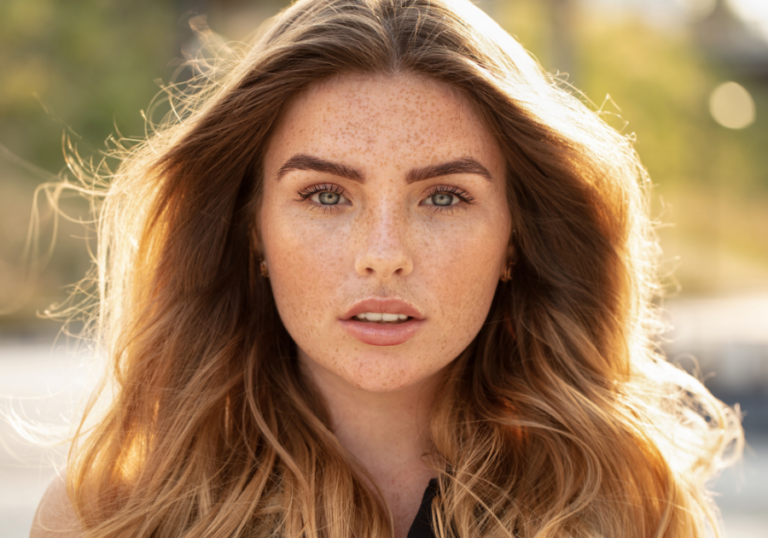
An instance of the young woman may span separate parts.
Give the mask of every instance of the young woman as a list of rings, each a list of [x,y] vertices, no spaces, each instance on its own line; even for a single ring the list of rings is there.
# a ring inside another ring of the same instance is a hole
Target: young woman
[[[517,43],[467,0],[301,0],[278,17],[268,33],[222,72],[207,70],[208,85],[173,113],[173,121],[127,155],[109,181],[101,214],[99,339],[110,361],[111,403],[101,417],[76,436],[65,480],[51,485],[39,510],[32,536],[133,537],[560,537],[701,537],[717,521],[703,484],[720,465],[726,448],[742,444],[738,418],[694,379],[666,362],[655,348],[660,325],[653,307],[655,246],[645,209],[648,181],[629,142],[547,77]]]

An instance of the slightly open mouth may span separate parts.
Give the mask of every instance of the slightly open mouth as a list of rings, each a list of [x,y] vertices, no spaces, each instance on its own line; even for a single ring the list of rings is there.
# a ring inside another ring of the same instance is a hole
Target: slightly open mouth
[[[393,314],[371,313],[364,313],[352,317],[351,320],[379,324],[400,324],[411,320],[414,318],[400,314]]]

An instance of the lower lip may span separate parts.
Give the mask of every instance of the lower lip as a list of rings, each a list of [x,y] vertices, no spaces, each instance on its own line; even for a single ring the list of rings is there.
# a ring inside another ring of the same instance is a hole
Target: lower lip
[[[345,320],[340,320],[342,327],[353,337],[366,344],[376,346],[396,346],[404,343],[414,336],[420,329],[425,321],[413,319],[399,323],[381,323],[357,321],[353,319]]]

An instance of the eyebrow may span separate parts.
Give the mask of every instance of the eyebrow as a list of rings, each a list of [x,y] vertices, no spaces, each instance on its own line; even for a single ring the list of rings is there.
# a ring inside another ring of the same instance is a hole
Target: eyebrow
[[[297,154],[288,159],[281,167],[277,174],[277,180],[281,179],[287,172],[296,170],[321,172],[343,177],[361,183],[365,181],[364,176],[361,172],[351,167],[342,164],[329,161],[314,156],[303,154]],[[472,158],[463,158],[457,160],[410,170],[405,178],[407,184],[442,176],[457,174],[471,174],[480,175],[489,181],[493,178],[487,168]]]
[[[440,164],[414,169],[408,172],[406,179],[407,184],[415,182],[437,177],[456,174],[473,174],[482,176],[488,180],[493,179],[487,168],[475,160],[470,158],[461,159]]]
[[[323,172],[342,177],[362,183],[364,180],[363,175],[358,171],[345,165],[324,160],[310,155],[302,154],[298,154],[293,156],[282,165],[277,174],[277,179],[280,180],[287,172],[295,170]]]

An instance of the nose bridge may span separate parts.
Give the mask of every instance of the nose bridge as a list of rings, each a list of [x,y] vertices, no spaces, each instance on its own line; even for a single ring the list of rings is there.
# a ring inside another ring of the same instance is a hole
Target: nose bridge
[[[390,200],[385,199],[368,207],[358,228],[358,232],[362,235],[359,242],[360,248],[356,260],[356,269],[359,274],[364,275],[375,274],[383,279],[395,274],[404,275],[411,272],[413,264],[408,246],[408,222],[404,210]]]

